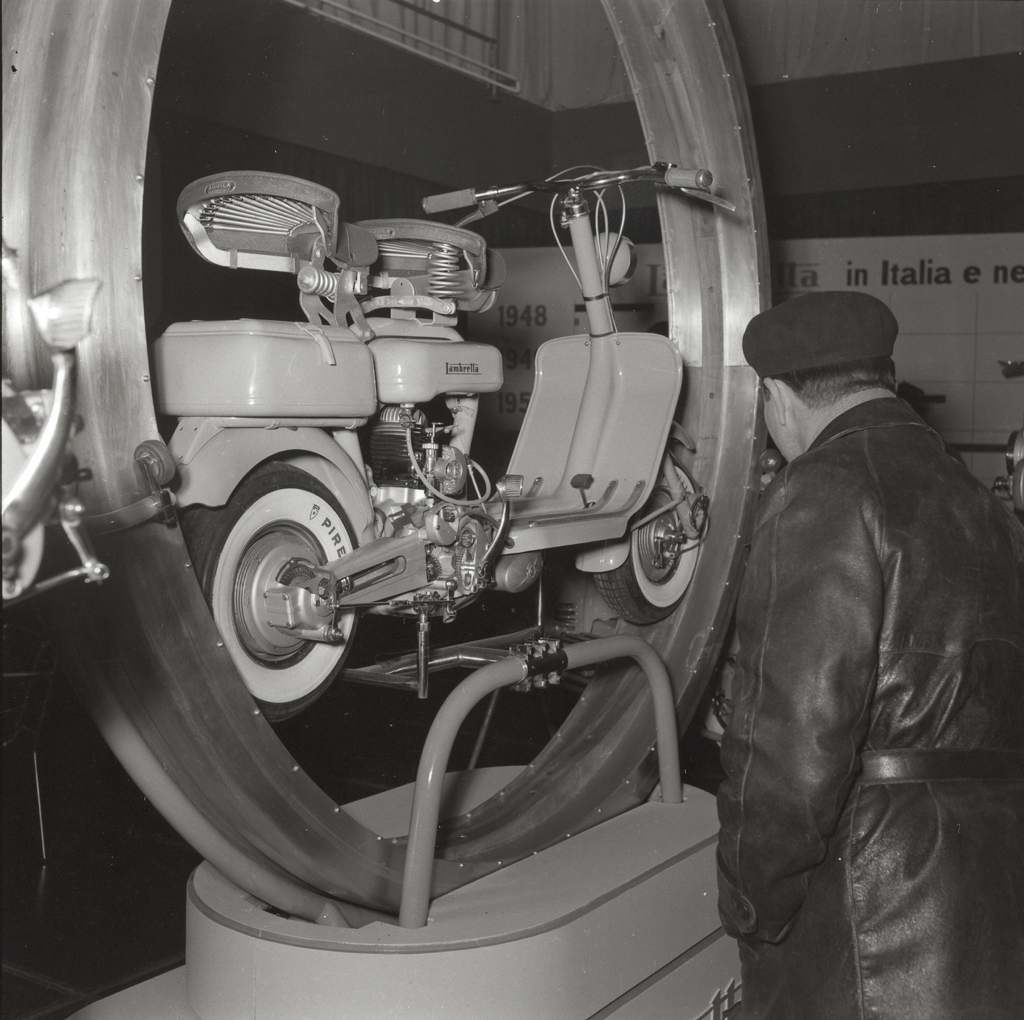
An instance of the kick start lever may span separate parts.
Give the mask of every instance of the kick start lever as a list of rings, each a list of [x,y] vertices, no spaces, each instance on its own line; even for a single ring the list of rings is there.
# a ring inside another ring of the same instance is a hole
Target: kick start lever
[[[588,498],[588,490],[594,485],[594,478],[592,474],[586,473],[581,473],[573,476],[570,480],[570,486],[576,489],[580,492],[583,505],[583,509],[587,510],[595,505],[595,501]]]

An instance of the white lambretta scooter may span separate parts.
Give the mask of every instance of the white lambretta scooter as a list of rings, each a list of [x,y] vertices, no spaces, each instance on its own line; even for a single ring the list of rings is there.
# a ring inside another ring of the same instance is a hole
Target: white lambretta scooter
[[[449,620],[488,589],[521,593],[540,579],[544,551],[573,546],[578,569],[591,573],[614,614],[639,625],[665,618],[686,592],[707,521],[707,501],[684,467],[686,439],[673,423],[684,369],[679,351],[664,335],[616,332],[608,290],[628,273],[630,246],[619,229],[608,230],[607,188],[622,196],[621,185],[644,180],[729,208],[710,191],[711,173],[660,165],[559,176],[541,182],[434,196],[423,201],[426,212],[476,206],[458,226],[418,220],[339,221],[339,198],[327,188],[269,172],[230,172],[203,178],[184,188],[177,206],[182,229],[195,250],[215,265],[295,273],[305,322],[250,320],[184,322],[173,325],[155,342],[152,353],[158,410],[179,419],[170,444],[180,480],[176,496],[191,554],[226,647],[249,690],[271,720],[287,717],[313,701],[339,672],[351,648],[357,615],[366,611],[417,618],[419,638],[415,677],[398,681],[425,696],[431,619]],[[568,229],[589,332],[548,340],[537,353],[534,390],[507,471],[493,486],[471,454],[479,395],[501,389],[503,364],[497,348],[462,339],[456,316],[490,308],[505,273],[499,256],[463,225],[538,190],[552,193],[551,222]]]

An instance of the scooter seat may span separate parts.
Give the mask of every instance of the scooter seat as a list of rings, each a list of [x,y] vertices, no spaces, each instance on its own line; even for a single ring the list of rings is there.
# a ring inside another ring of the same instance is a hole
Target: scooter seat
[[[322,241],[326,253],[334,253],[338,242],[338,218],[340,199],[331,189],[292,176],[258,171],[230,171],[200,178],[185,187],[178,197],[177,214],[183,231],[191,246],[209,262],[234,268],[248,268],[297,272],[301,261],[309,261],[316,241]]]

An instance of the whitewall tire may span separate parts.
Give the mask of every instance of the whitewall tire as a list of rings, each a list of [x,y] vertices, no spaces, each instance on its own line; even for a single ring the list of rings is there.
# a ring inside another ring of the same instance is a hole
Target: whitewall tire
[[[267,617],[264,595],[270,585],[286,581],[285,568],[298,562],[322,566],[355,548],[355,532],[338,500],[316,478],[290,465],[272,462],[259,467],[240,484],[226,505],[220,508],[195,507],[184,513],[183,524],[196,569],[224,643],[247,688],[271,721],[281,721],[308,706],[327,689],[347,657],[356,621],[355,611],[340,616],[335,623],[341,637],[331,644],[304,639],[272,625]]]

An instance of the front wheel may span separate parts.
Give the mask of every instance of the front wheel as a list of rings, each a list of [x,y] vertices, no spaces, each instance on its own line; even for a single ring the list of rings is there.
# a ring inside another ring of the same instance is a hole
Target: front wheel
[[[696,494],[695,483],[681,466],[666,458],[666,471],[673,474],[672,485],[667,484],[664,477],[654,491],[644,510],[647,522],[631,531],[629,553],[625,561],[617,568],[594,575],[596,585],[605,602],[626,622],[643,626],[659,622],[671,614],[689,588],[695,569],[705,526],[706,500]]]
[[[224,643],[247,688],[270,721],[281,721],[301,711],[323,694],[341,668],[351,646],[356,620],[354,611],[340,615],[335,622],[340,635],[336,642],[326,643],[301,638],[271,624],[264,607],[267,587],[282,582],[285,569],[293,569],[296,560],[322,566],[355,548],[354,529],[336,498],[312,475],[286,464],[271,462],[256,469],[237,488],[226,505],[219,508],[193,507],[183,512],[182,525],[199,579]]]

